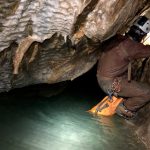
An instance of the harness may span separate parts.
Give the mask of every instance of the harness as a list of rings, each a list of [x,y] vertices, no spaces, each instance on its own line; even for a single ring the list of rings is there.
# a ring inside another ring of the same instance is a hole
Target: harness
[[[120,85],[121,79],[122,78],[116,77],[113,82],[111,88],[107,90],[108,95],[110,102],[112,99],[113,94],[114,96],[118,96],[119,91],[120,93],[121,87],[121,83]]]

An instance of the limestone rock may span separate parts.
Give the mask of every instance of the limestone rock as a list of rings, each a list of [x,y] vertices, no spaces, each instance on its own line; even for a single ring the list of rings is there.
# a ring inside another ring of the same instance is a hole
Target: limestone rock
[[[135,18],[141,14],[146,9],[150,8],[150,0],[1,0],[0,3],[0,92],[8,91],[14,88],[18,88],[33,84],[43,83],[47,83],[51,84],[74,79],[91,69],[94,64],[96,64],[100,54],[100,51],[99,47],[100,43],[117,33],[124,33],[125,30],[130,27]],[[150,60],[144,60],[141,62],[135,63],[133,76],[137,74],[137,80],[150,83],[150,68],[149,66]],[[138,128],[137,133],[146,138],[145,142],[150,143],[149,138],[150,133],[149,116],[145,118],[144,122],[138,124]],[[142,110],[144,111],[149,110],[149,108]],[[141,111],[141,115],[146,113]]]
[[[43,83],[53,83],[67,80],[71,80],[81,75],[89,70],[96,62],[98,58],[98,53],[101,53],[97,49],[100,42],[107,39],[116,33],[124,30],[131,20],[133,20],[144,8],[149,6],[149,0],[114,0],[112,1],[100,0],[36,0],[38,1],[31,0],[0,0],[0,58],[1,64],[0,69],[1,73],[0,78],[0,91],[10,90],[12,88],[25,86],[30,84]],[[42,48],[47,42],[47,46],[46,50]]]

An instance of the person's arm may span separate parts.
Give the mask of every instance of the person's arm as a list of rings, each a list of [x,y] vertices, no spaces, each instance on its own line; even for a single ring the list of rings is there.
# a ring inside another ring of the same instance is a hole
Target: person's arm
[[[128,39],[124,41],[123,40],[122,46],[126,48],[125,49],[127,53],[129,59],[132,60],[132,59],[145,58],[150,57],[150,45],[144,45],[141,43],[136,42],[131,40],[132,39]]]

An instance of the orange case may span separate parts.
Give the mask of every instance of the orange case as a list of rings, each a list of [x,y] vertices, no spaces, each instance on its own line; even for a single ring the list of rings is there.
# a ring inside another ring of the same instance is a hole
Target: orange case
[[[123,98],[118,98],[114,96],[113,95],[112,100],[109,100],[109,97],[107,96],[105,97],[104,98],[104,99],[98,103],[98,104],[88,111],[89,112],[93,114],[107,116],[111,116],[115,114],[116,113],[116,109],[119,104],[123,101]],[[97,111],[98,110],[100,111]]]

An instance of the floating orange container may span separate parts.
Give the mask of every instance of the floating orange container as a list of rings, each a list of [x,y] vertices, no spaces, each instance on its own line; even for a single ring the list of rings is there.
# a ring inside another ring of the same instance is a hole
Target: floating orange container
[[[116,113],[116,109],[119,104],[123,101],[123,98],[118,98],[114,96],[113,96],[111,100],[110,100],[108,96],[106,96],[103,100],[98,103],[98,104],[88,111],[89,112],[96,115],[111,116],[115,114]]]

